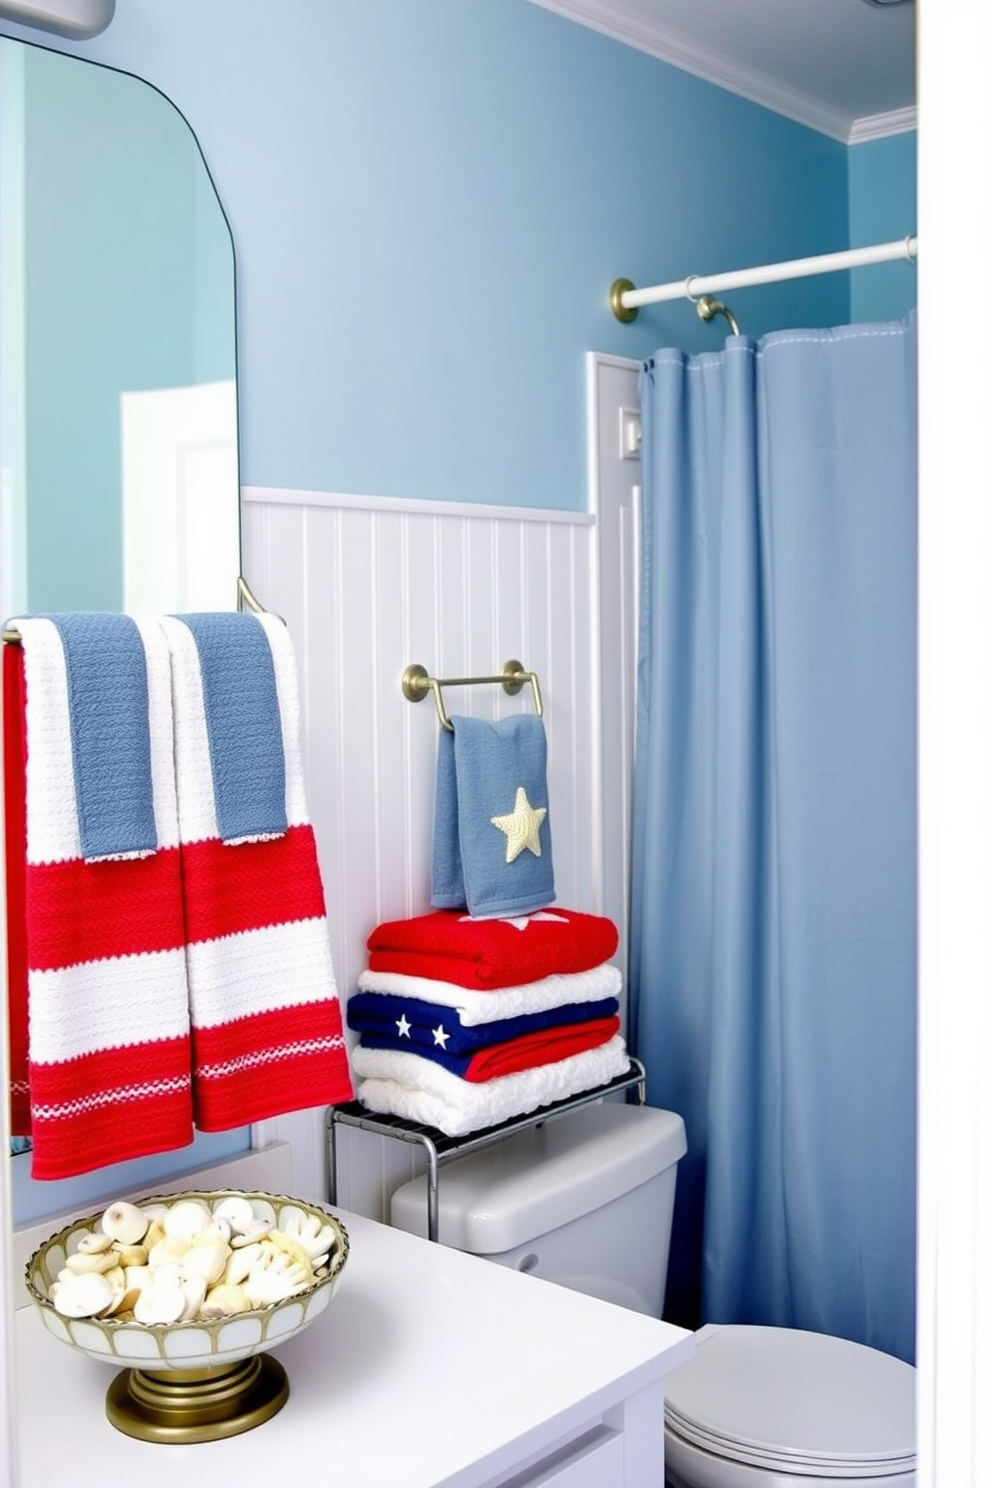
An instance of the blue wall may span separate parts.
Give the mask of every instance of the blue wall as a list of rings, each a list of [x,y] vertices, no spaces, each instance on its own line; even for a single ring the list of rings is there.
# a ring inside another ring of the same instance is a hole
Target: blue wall
[[[642,284],[845,247],[849,241],[848,151],[844,146],[523,0],[286,0],[127,0],[104,35],[70,49],[147,77],[174,100],[199,137],[231,224],[237,256],[242,479],[255,484],[576,509],[586,504],[583,355],[589,348],[640,357],[673,340],[691,350],[719,345],[725,326],[699,324],[687,303],[654,307],[622,327],[607,309],[608,286],[620,274]],[[736,294],[731,305],[746,332],[849,319],[848,276],[831,276]]]
[[[849,205],[852,247],[899,240],[916,231],[916,133],[911,132],[857,145],[849,150]],[[908,261],[862,268],[851,274],[851,319],[855,321],[882,320],[901,317],[916,301],[916,266]]]

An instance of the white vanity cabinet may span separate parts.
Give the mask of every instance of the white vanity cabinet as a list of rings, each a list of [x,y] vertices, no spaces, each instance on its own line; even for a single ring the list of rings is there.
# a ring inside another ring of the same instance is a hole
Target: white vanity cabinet
[[[289,1372],[290,1400],[270,1422],[228,1440],[184,1446],[157,1445],[125,1437],[106,1420],[103,1400],[115,1370],[85,1357],[48,1335],[30,1307],[17,1312],[17,1381],[21,1488],[47,1488],[64,1481],[78,1488],[132,1481],[146,1488],[179,1488],[199,1481],[267,1484],[286,1481],[353,1488],[658,1488],[662,1484],[664,1375],[692,1355],[693,1336],[678,1328],[336,1209],[350,1235],[350,1256],[332,1305],[307,1330],[274,1351]]]

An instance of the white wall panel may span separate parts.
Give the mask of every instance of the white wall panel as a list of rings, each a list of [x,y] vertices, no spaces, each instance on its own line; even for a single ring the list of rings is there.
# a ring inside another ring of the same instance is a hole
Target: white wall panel
[[[557,896],[560,905],[602,913],[596,735],[598,724],[591,658],[595,653],[595,525],[586,514],[408,502],[250,488],[243,493],[243,562],[246,579],[262,604],[287,619],[299,665],[309,806],[318,840],[337,981],[344,998],[365,965],[365,939],[377,922],[428,910],[436,740],[439,727],[431,698],[412,705],[399,686],[405,666],[417,661],[437,676],[491,675],[512,657],[539,675],[549,744],[549,783]],[[414,1150],[347,1130],[339,1140],[339,1202],[381,1218],[391,1188],[417,1170]],[[444,690],[447,711],[496,718],[534,707],[530,687],[511,699],[499,686]],[[295,1174],[298,1192],[322,1191],[322,1173]]]
[[[590,509],[597,514],[598,571],[593,591],[599,612],[595,657],[602,721],[597,738],[600,754],[596,768],[603,811],[599,859],[602,865],[603,912],[612,917],[622,928],[619,963],[626,973],[632,836],[635,699],[638,633],[640,454],[627,448],[621,438],[622,410],[639,413],[638,361],[595,353],[587,353],[587,415]]]

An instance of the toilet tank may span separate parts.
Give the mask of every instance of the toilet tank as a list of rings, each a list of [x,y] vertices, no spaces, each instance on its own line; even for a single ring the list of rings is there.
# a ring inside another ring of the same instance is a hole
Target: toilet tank
[[[668,1259],[677,1164],[687,1148],[683,1120],[675,1113],[646,1106],[601,1102],[567,1113],[441,1167],[438,1186],[440,1242],[656,1317],[661,1315]],[[424,1236],[427,1232],[427,1181],[425,1175],[398,1187],[391,1200],[391,1224]]]

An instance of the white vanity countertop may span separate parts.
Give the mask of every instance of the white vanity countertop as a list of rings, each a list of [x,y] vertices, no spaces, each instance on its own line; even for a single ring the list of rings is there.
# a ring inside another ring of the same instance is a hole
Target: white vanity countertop
[[[226,1441],[180,1446],[150,1444],[124,1436],[106,1420],[104,1399],[116,1369],[78,1354],[46,1332],[32,1307],[17,1313],[17,1388],[22,1488],[50,1488],[61,1481],[83,1488],[115,1481],[156,1488],[209,1482],[267,1484],[288,1480],[353,1488],[424,1488],[483,1483],[513,1462],[547,1450],[578,1426],[657,1382],[693,1353],[693,1337],[679,1328],[439,1245],[336,1208],[350,1236],[351,1255],[327,1312],[295,1338],[273,1349],[290,1376],[290,1400],[271,1421]]]

